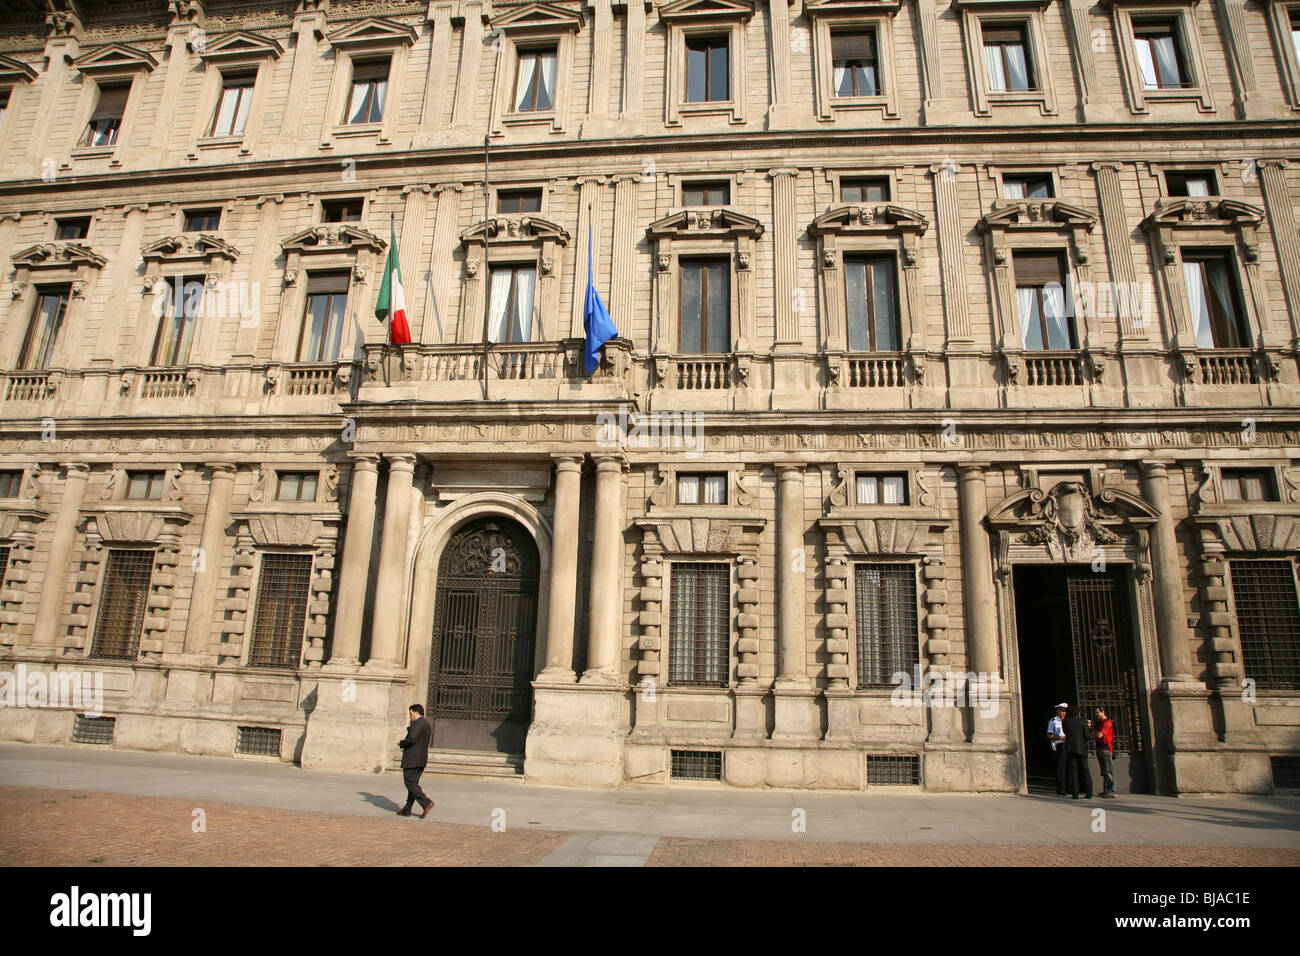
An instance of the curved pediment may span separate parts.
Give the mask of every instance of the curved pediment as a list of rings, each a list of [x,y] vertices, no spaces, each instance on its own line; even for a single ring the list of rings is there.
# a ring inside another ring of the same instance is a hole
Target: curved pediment
[[[659,19],[664,21],[683,20],[703,20],[748,19],[754,14],[754,5],[744,0],[672,0],[661,4],[658,9]]]
[[[387,244],[374,234],[363,228],[353,225],[321,224],[298,232],[283,241],[281,245],[285,251],[312,252],[331,250],[364,248],[376,252],[382,252]]]
[[[283,52],[283,46],[275,39],[261,34],[247,31],[234,31],[207,40],[199,55],[202,60],[219,62],[240,59],[278,58]]]
[[[0,84],[14,84],[33,81],[37,75],[36,70],[22,61],[6,56],[0,55]]]
[[[846,205],[831,210],[815,219],[808,230],[811,235],[825,235],[888,231],[914,231],[918,234],[924,234],[929,225],[922,213],[893,204],[872,205]]]
[[[142,70],[151,71],[157,67],[157,61],[150,53],[125,44],[110,44],[95,48],[74,60],[73,65],[80,72],[88,75],[121,73],[128,73]]]
[[[681,237],[693,235],[716,236],[746,236],[757,239],[763,234],[764,228],[759,220],[727,208],[693,209],[684,210],[654,222],[647,227],[647,235],[656,239],[668,237]]]
[[[993,209],[979,220],[977,228],[981,231],[1022,227],[1062,227],[1092,229],[1098,220],[1097,214],[1077,206],[1056,200],[1041,201],[1033,200],[1016,200],[1007,202],[998,201],[993,203]]]
[[[345,26],[328,35],[328,41],[331,46],[341,48],[358,48],[375,47],[380,48],[413,44],[416,38],[416,31],[410,26],[385,18],[372,17]]]
[[[1084,485],[1077,482],[1066,482],[1057,485],[1048,492],[1036,487],[1021,490],[1007,497],[988,512],[988,521],[992,524],[1015,524],[1057,520],[1057,515],[1070,515],[1077,510],[1090,521],[1105,522],[1155,520],[1160,514],[1151,505],[1138,495],[1117,488],[1105,487],[1094,497]]]
[[[15,266],[25,266],[29,268],[72,268],[87,266],[97,269],[102,268],[107,262],[105,257],[78,243],[64,240],[38,244],[27,248],[13,255],[12,260]]]
[[[240,254],[237,249],[218,237],[206,234],[187,234],[163,237],[144,247],[141,252],[142,258],[146,260],[167,260],[224,258],[234,262]]]
[[[491,28],[508,31],[523,30],[536,30],[546,32],[579,29],[583,23],[583,18],[580,12],[541,2],[534,2],[511,8],[491,20]]]
[[[563,245],[569,241],[570,235],[561,225],[548,220],[533,216],[516,217],[493,217],[492,219],[479,221],[461,232],[459,240],[463,243],[483,243],[485,234],[493,241],[553,241]]]
[[[1259,225],[1263,220],[1264,212],[1262,208],[1238,200],[1198,197],[1177,197],[1157,199],[1155,211],[1142,222],[1143,227],[1149,229],[1154,227],[1188,225],[1201,226],[1228,223],[1236,225]]]

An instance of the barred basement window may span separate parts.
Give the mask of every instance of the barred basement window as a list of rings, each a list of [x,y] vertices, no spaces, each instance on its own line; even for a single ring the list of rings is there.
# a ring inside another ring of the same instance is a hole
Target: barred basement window
[[[152,550],[110,550],[103,577],[102,592],[90,657],[134,660],[138,652],[138,644],[145,614],[155,554]]]
[[[297,667],[301,659],[306,609],[313,557],[309,554],[289,554],[267,553],[262,556],[258,586],[255,619],[249,664],[253,666]]]
[[[113,737],[115,729],[115,717],[90,717],[78,714],[75,718],[72,741],[79,743],[109,745],[113,744]]]
[[[1300,616],[1292,560],[1231,560],[1229,564],[1233,594],[1242,649],[1244,676],[1254,679],[1258,688],[1300,690]]]
[[[1270,759],[1274,789],[1283,790],[1293,790],[1300,789],[1300,756],[1275,756]]]
[[[671,604],[669,642],[669,684],[677,686],[704,686],[727,687],[729,678],[730,566],[722,563],[673,563],[671,570]]]
[[[281,744],[281,730],[274,728],[239,726],[235,752],[241,754],[279,757]]]
[[[671,779],[721,781],[722,753],[718,751],[701,751],[671,750]]]
[[[4,581],[11,549],[7,546],[0,546],[0,586],[3,586]]]
[[[904,785],[919,785],[919,757],[915,755],[879,755],[873,754],[867,756],[867,786]]]
[[[912,564],[857,564],[856,576],[857,679],[859,688],[894,686],[893,675],[897,672],[910,672],[919,662],[915,570]]]
[[[0,498],[15,498],[19,496],[23,472],[19,470],[5,470],[0,472]]]

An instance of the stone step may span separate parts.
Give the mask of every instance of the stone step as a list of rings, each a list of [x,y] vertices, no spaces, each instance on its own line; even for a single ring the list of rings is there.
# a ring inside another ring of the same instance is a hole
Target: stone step
[[[523,754],[505,754],[494,752],[466,750],[431,750],[426,771],[431,774],[505,778],[522,777],[524,758]]]

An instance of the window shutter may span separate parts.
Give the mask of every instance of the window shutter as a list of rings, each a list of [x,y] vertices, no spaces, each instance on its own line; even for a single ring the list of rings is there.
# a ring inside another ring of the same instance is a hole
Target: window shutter
[[[1064,272],[1060,253],[1018,253],[1014,254],[1015,279],[1017,286],[1041,286],[1053,283],[1064,284]]]
[[[129,86],[101,88],[97,105],[92,118],[92,122],[105,119],[121,118],[124,114],[126,104],[129,93]]]
[[[328,294],[347,294],[349,284],[349,274],[345,272],[318,272],[309,274],[307,289],[307,295]]]
[[[875,47],[873,34],[869,32],[857,32],[853,33],[832,33],[832,43],[833,59],[837,61],[844,60],[853,61],[870,62],[875,60]]]
[[[1023,27],[1016,25],[986,25],[981,28],[984,44],[1003,43],[1024,44],[1024,32]]]

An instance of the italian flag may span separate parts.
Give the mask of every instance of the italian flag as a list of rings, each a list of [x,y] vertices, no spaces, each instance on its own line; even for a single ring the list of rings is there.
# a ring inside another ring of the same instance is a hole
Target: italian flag
[[[405,297],[401,277],[397,246],[395,236],[390,227],[390,249],[375,311],[377,318],[382,322],[391,315],[389,326],[390,343],[400,345],[412,342],[407,315]]]

